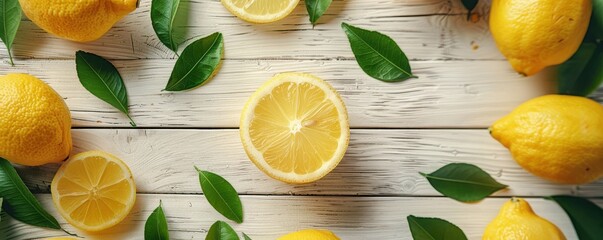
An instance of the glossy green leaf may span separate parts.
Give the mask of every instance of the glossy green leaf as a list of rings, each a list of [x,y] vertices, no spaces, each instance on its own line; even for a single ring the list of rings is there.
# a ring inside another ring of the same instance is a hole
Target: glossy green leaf
[[[573,196],[551,196],[546,199],[552,200],[559,204],[569,216],[580,240],[600,240],[603,235],[603,209],[587,199]]]
[[[203,171],[196,167],[195,168],[199,175],[199,179],[201,187],[207,201],[211,204],[213,208],[227,218],[238,223],[243,223],[243,213],[241,201],[236,190],[227,180],[220,176],[211,172]]]
[[[153,28],[160,41],[167,47],[171,49],[172,51],[177,52],[179,43],[179,41],[176,37],[174,31],[174,25],[177,15],[180,4],[180,0],[152,0],[151,7],[151,19]]]
[[[0,3],[0,20],[3,22],[0,25],[0,38],[6,46],[9,56],[10,62],[14,67],[13,59],[11,51],[12,45],[14,40],[21,21],[21,9],[18,0],[2,0]]]
[[[333,0],[305,0],[306,8],[309,15],[310,22],[311,22],[314,26],[318,20],[327,10],[331,4]]]
[[[453,163],[445,166],[430,174],[421,173],[437,191],[450,198],[463,202],[473,202],[481,200],[499,190],[506,188],[508,185],[501,184],[496,181],[487,173],[478,167],[474,165],[463,163]]]
[[[593,14],[591,18],[591,23],[589,27],[589,31],[597,38],[603,40],[603,0],[593,0]]]
[[[212,77],[216,73],[220,66],[224,49],[223,38],[222,33],[216,33],[201,39],[197,40],[186,47],[180,56],[177,60],[166,87],[165,90],[170,91],[180,91],[194,88],[202,84]]]
[[[127,92],[126,87],[118,71],[110,62],[99,56],[94,54],[82,51],[76,51],[76,66],[78,78],[85,89],[86,89],[95,96],[111,105],[126,115],[130,121],[131,126],[136,126],[129,114]]]
[[[462,0],[462,2],[464,6],[468,11],[467,19],[469,20],[473,10],[474,10],[477,5],[479,1],[480,0]]]
[[[238,240],[240,239],[237,234],[231,226],[225,222],[221,221],[216,221],[210,228],[207,235],[205,239],[208,240]]]
[[[243,234],[244,240],[252,240],[249,236],[244,233]]]
[[[42,207],[38,201],[25,185],[10,162],[0,157],[0,195],[3,199],[2,207],[7,214],[24,223],[34,226],[56,229],[62,229],[56,219],[45,210]]]
[[[152,213],[148,218],[145,224],[145,228],[144,235],[145,240],[169,240],[169,236],[168,227],[165,215],[162,208],[161,200],[159,205]]]
[[[467,237],[461,229],[455,225],[445,220],[437,218],[426,218],[409,215],[407,218],[408,223],[414,240],[467,240]]]
[[[603,80],[603,52],[603,44],[600,44],[592,42],[585,42],[580,47],[576,53],[567,61],[558,67],[558,91],[560,94],[581,96],[587,96],[599,88]]]
[[[411,68],[407,57],[393,39],[385,35],[375,31],[371,31],[355,27],[346,23],[342,23],[342,27],[347,35],[353,52],[359,65],[366,74],[376,79],[388,82],[402,81],[411,78],[415,77],[411,72]]]

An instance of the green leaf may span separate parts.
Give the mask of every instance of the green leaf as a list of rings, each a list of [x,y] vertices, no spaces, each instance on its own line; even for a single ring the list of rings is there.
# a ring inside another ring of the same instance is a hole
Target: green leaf
[[[0,38],[4,43],[7,49],[9,56],[10,62],[14,67],[13,59],[11,51],[12,45],[21,21],[21,9],[18,0],[2,0],[0,4],[0,18],[2,22],[0,25]]]
[[[99,56],[91,53],[85,52],[80,50],[76,52],[76,66],[78,78],[83,86],[91,93],[95,96],[111,105],[126,115],[130,121],[130,124],[135,127],[136,125],[129,114],[127,92],[126,87],[117,69],[110,62]]]
[[[603,44],[599,44],[592,42],[584,42],[573,56],[566,62],[559,66],[558,71],[558,91],[560,94],[581,96],[587,96],[598,89],[603,81],[603,59]]]
[[[591,19],[591,23],[589,27],[589,32],[593,32],[591,33],[595,35],[596,38],[603,39],[603,0],[593,0],[593,11]]]
[[[318,20],[327,10],[331,4],[333,0],[305,0],[305,2],[310,21],[314,26]]]
[[[587,199],[573,196],[551,196],[546,199],[552,200],[559,204],[569,216],[580,240],[595,240],[600,239],[603,235],[603,209]]]
[[[252,240],[249,236],[244,233],[243,232],[243,236],[245,240]],[[0,200],[1,202],[1,198]]]
[[[152,213],[148,218],[145,225],[145,229],[144,236],[145,240],[169,240],[169,235],[167,222],[162,207],[161,200],[159,205]]]
[[[151,7],[151,19],[153,28],[160,41],[167,47],[173,51],[177,53],[179,42],[175,39],[174,32],[174,25],[180,3],[180,0],[152,0]]]
[[[409,215],[407,218],[408,223],[414,240],[467,240],[467,237],[461,229],[455,225],[445,220],[437,218],[426,218]]]
[[[195,167],[199,175],[199,179],[202,190],[207,200],[212,206],[217,211],[227,218],[238,223],[243,223],[243,214],[241,202],[237,192],[229,182],[219,175],[209,172],[200,170],[199,168]]]
[[[0,195],[3,199],[2,207],[8,215],[24,223],[29,225],[54,229],[62,229],[56,219],[43,209],[38,201],[29,190],[23,182],[10,162],[0,157]]]
[[[396,43],[390,37],[375,31],[370,31],[355,27],[346,23],[342,23],[342,27],[347,35],[353,52],[359,65],[366,74],[376,79],[388,82],[402,81],[411,78],[415,77],[411,72],[409,61],[404,53]]]
[[[481,200],[493,193],[507,187],[507,185],[501,184],[496,181],[487,173],[474,165],[462,163],[453,163],[445,166],[430,174],[419,173],[424,176],[436,190],[446,196],[461,202],[473,202]]]
[[[471,16],[472,12],[477,5],[479,1],[480,0],[462,0],[462,2],[464,6],[468,11],[467,19],[469,20]]]
[[[222,221],[216,221],[210,228],[207,235],[205,239],[208,240],[239,240],[239,238],[237,234],[231,226],[226,223]]]
[[[180,56],[177,60],[166,87],[165,90],[170,91],[178,91],[187,90],[199,86],[216,74],[220,66],[224,49],[223,41],[223,37],[221,33],[216,32],[216,33],[201,39],[195,41],[185,48]]]

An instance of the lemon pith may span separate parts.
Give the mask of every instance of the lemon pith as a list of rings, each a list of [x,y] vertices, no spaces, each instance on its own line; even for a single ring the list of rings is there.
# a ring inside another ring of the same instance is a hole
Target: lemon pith
[[[307,230],[302,230],[295,232],[290,233],[280,237],[276,240],[340,240],[340,238],[336,236],[333,232],[326,230],[305,229]]]
[[[37,166],[49,163],[61,162],[67,158],[72,148],[71,125],[71,117],[70,112],[62,97],[48,85],[36,77],[26,74],[9,74],[0,78],[0,125],[0,156],[14,163],[29,166]]]
[[[88,151],[71,157],[57,172],[51,184],[51,192],[53,201],[58,211],[70,224],[79,229],[92,232],[101,231],[116,225],[122,221],[129,213],[133,207],[136,199],[136,187],[130,170],[124,162],[112,155],[101,151]]]
[[[246,21],[253,23],[268,23],[277,21],[289,15],[295,8],[298,4],[300,0],[221,0],[222,4],[234,15]]]
[[[241,137],[246,153],[255,165],[268,175],[276,179],[290,183],[306,183],[318,180],[334,169],[341,160],[346,151],[349,140],[349,125],[346,110],[342,100],[333,88],[322,80],[312,75],[301,73],[283,73],[275,76],[254,93],[247,103],[242,113],[240,131]]]

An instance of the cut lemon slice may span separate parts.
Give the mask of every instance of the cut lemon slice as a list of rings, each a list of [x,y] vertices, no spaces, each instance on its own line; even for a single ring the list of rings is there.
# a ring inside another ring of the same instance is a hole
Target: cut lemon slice
[[[285,17],[291,13],[298,4],[300,0],[221,0],[222,4],[234,15],[246,21],[254,23],[268,23],[277,21]]]
[[[125,163],[113,155],[100,151],[90,151],[74,155],[60,167],[51,184],[51,190],[53,201],[59,212],[67,222],[79,229],[92,232],[105,230],[121,222],[129,213],[134,205],[136,197],[136,187],[130,170]]]
[[[242,113],[240,128],[240,134],[245,151],[254,164],[269,176],[288,183],[306,183],[315,181],[323,177],[335,168],[344,156],[349,142],[349,126],[347,112],[343,102],[338,94],[328,83],[310,74],[298,73],[283,73],[275,76],[251,96]]]

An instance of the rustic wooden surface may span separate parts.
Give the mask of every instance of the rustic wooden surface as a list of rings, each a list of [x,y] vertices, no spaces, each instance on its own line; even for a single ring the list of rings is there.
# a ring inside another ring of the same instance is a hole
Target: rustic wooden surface
[[[226,51],[222,69],[216,77],[201,88],[179,93],[162,92],[175,61],[175,55],[161,44],[153,33],[149,15],[150,1],[143,0],[139,9],[122,20],[100,40],[91,43],[79,44],[59,39],[42,31],[27,19],[23,19],[14,48],[16,67],[9,67],[6,50],[0,46],[1,73],[26,72],[38,76],[57,90],[65,99],[71,110],[73,121],[74,153],[98,149],[113,153],[128,163],[134,174],[139,193],[136,207],[122,224],[105,233],[93,234],[78,232],[66,223],[55,211],[49,196],[49,184],[58,165],[17,169],[27,184],[64,227],[90,239],[142,239],[145,220],[159,202],[163,201],[173,239],[204,239],[207,230],[214,220],[224,220],[203,198],[193,166],[216,172],[228,179],[242,195],[246,219],[243,224],[230,223],[235,229],[246,232],[254,239],[273,239],[287,232],[307,228],[329,228],[344,239],[411,239],[405,216],[411,215],[444,218],[460,226],[471,239],[480,239],[483,229],[510,196],[525,196],[538,213],[558,225],[569,239],[578,239],[568,218],[559,206],[541,197],[557,194],[569,194],[589,197],[603,207],[603,181],[581,186],[553,184],[530,175],[513,161],[507,150],[489,136],[487,127],[522,102],[533,97],[555,92],[551,69],[528,79],[513,72],[492,41],[487,24],[489,1],[481,1],[476,10],[478,17],[472,21],[466,21],[466,13],[459,0],[336,0],[314,30],[310,24],[302,2],[288,18],[273,24],[253,25],[241,21],[227,12],[217,0],[199,0],[183,1],[184,11],[189,11],[187,43],[218,30],[224,34]],[[312,73],[328,81],[339,91],[348,108],[352,129],[350,147],[341,165],[323,180],[307,185],[288,185],[271,179],[255,168],[245,155],[238,136],[238,120],[243,104],[253,91],[274,74],[286,71],[300,71]],[[385,33],[395,39],[412,61],[413,72],[420,78],[398,83],[385,83],[367,77],[356,64],[346,38],[340,27],[342,21]],[[510,188],[476,204],[462,204],[441,196],[417,173],[433,171],[451,162],[465,162],[478,165]],[[98,54],[110,59],[119,70],[128,88],[131,113],[139,128],[131,129],[125,116],[87,92],[76,79],[74,55],[80,49]],[[0,239],[34,239],[62,235],[62,233],[23,225],[3,215],[0,225]],[[601,102],[603,95],[601,90],[592,97]]]

